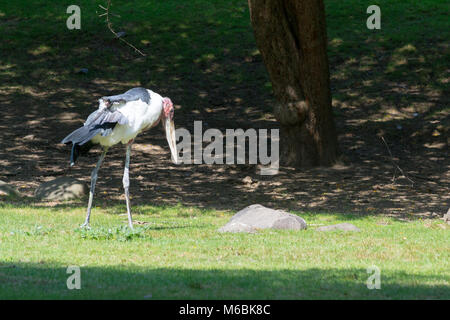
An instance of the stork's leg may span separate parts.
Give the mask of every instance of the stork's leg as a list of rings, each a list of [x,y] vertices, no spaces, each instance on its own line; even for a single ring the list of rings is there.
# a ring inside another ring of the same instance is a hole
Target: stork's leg
[[[123,184],[126,201],[127,208],[128,222],[130,228],[133,229],[133,224],[132,220],[130,204],[129,195],[129,184],[130,186],[129,177],[129,171],[130,157],[132,145],[133,141],[130,141],[127,145],[126,154],[125,165],[123,179]]]
[[[103,161],[107,151],[107,148],[105,148],[102,153],[98,161],[96,166],[92,172],[91,177],[91,184],[90,189],[89,200],[87,210],[87,215],[85,221],[81,226],[82,227],[90,228],[89,224],[91,211],[93,200],[95,189],[98,173],[100,167]]]

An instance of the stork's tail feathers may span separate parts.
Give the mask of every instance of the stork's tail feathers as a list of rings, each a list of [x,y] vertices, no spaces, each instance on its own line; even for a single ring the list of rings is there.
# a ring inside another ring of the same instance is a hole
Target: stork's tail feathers
[[[97,130],[91,130],[94,129],[88,126],[84,126],[82,127],[77,129],[64,138],[61,143],[67,144],[71,142],[74,144],[82,145],[84,144],[93,138],[98,132]]]
[[[60,142],[66,144],[72,143],[72,146],[70,160],[70,165],[73,166],[80,155],[86,155],[88,151],[92,148],[93,144],[90,140],[98,133],[96,130],[91,130],[86,125],[72,132]]]
[[[70,162],[70,166],[73,166],[80,155],[85,156],[93,146],[94,144],[90,141],[88,141],[88,142],[82,145],[76,144],[78,143],[73,143],[71,151]]]
[[[90,114],[83,127],[77,129],[64,138],[61,143],[67,144],[72,142],[71,161],[71,166],[74,164],[78,156],[88,151],[93,144],[89,141],[98,134],[105,136],[110,135],[117,124],[124,124],[128,123],[128,119],[119,111],[111,111],[108,109],[99,109]],[[89,142],[89,148],[84,146]]]

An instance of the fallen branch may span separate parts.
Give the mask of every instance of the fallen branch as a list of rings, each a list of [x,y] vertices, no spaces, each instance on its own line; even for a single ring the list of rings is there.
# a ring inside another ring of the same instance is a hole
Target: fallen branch
[[[395,183],[396,175],[397,170],[408,180],[411,182],[411,187],[413,186],[415,182],[407,176],[401,168],[395,162],[393,158],[393,156],[388,145],[383,136],[381,136],[381,138],[385,145],[387,149],[390,156],[390,159],[394,167],[394,174],[392,179],[393,183]]]
[[[111,2],[111,0],[108,0],[106,9],[104,6],[100,5],[98,6],[102,9],[106,11],[98,16],[100,17],[105,16],[106,16],[106,21],[108,29],[120,40],[135,50],[136,52],[145,57],[146,55],[141,51],[133,45],[119,35],[112,27],[112,23],[110,20],[110,14],[113,15],[109,10]],[[120,17],[121,16],[115,15],[116,16]]]

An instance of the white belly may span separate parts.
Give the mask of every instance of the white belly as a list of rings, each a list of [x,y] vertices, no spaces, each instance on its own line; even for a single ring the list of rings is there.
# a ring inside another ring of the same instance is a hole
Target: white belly
[[[99,134],[92,139],[93,143],[98,143],[104,146],[109,147],[118,143],[126,144],[137,136],[141,132],[153,126],[159,119],[162,112],[162,98],[160,95],[149,90],[151,98],[150,105],[140,100],[129,102],[123,105],[119,105],[116,109],[124,115],[128,119],[128,123],[124,125],[117,124],[110,135],[106,136],[102,136]]]

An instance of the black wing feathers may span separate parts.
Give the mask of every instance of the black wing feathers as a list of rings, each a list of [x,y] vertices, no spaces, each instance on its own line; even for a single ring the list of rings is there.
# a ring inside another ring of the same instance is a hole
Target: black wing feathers
[[[65,144],[72,143],[71,158],[71,164],[72,166],[80,154],[83,154],[83,150],[82,146],[87,143],[98,134],[105,136],[110,135],[117,124],[126,124],[128,121],[126,117],[119,111],[112,112],[108,109],[99,109],[91,114],[86,121],[83,127],[77,129],[71,133],[61,141]]]
[[[89,142],[88,142],[81,146],[77,144],[73,144],[72,147],[70,161],[70,162],[72,166],[80,155],[86,155],[91,148],[92,148],[93,144],[90,140]]]
[[[61,141],[66,144],[71,142],[76,144],[82,145],[100,133],[104,136],[106,136],[110,134],[117,123],[121,124],[125,124],[128,122],[126,117],[118,111],[112,112],[107,109],[98,110],[91,114],[88,118],[83,127],[77,129],[70,134]]]

